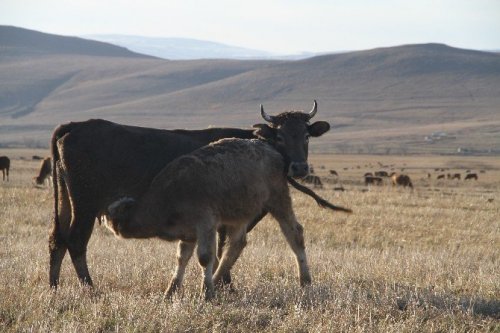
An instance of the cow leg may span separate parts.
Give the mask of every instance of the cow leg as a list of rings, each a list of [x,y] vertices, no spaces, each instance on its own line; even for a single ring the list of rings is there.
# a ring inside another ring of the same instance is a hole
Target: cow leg
[[[213,223],[205,224],[200,222],[197,232],[197,254],[200,266],[202,267],[203,273],[203,278],[202,291],[204,292],[206,301],[214,298],[214,287],[212,278],[213,268],[215,260],[216,244],[216,231]]]
[[[227,231],[225,226],[223,226],[218,229],[217,256],[215,261],[213,270],[216,271],[220,261],[222,258],[223,253],[227,236]],[[232,289],[231,285],[232,281],[231,276],[229,271],[227,271],[223,276],[221,281],[222,285],[229,286],[230,289]]]
[[[57,288],[59,281],[60,271],[62,262],[67,250],[66,242],[68,238],[70,222],[71,222],[71,207],[66,187],[64,183],[58,182],[58,187],[53,191],[58,191],[58,201],[54,205],[58,205],[57,212],[57,216],[54,214],[53,227],[49,235],[49,251],[50,255],[49,272],[49,280],[51,288]]]
[[[225,243],[227,236],[226,226],[222,226],[217,229],[217,243],[216,256],[215,258],[213,270],[215,271],[217,268],[222,255],[225,244]]]
[[[87,254],[87,245],[91,235],[95,221],[96,214],[91,211],[91,212],[80,213],[76,210],[73,215],[68,242],[68,248],[72,261],[74,267],[80,281],[83,285],[93,286],[93,283],[89,273],[86,254]]]
[[[228,235],[228,243],[226,248],[223,254],[217,270],[213,276],[213,281],[215,285],[219,285],[223,280],[225,275],[229,274],[230,270],[240,255],[242,251],[246,245],[246,237],[247,225],[236,227],[227,227]]]
[[[166,298],[171,298],[174,293],[181,287],[182,283],[184,277],[185,269],[194,251],[196,243],[194,242],[189,242],[179,241],[178,245],[177,254],[177,266],[173,276],[170,282],[169,287],[166,293]]]
[[[254,218],[252,222],[247,226],[247,233],[251,231],[257,224],[258,223],[266,216],[268,212],[265,210],[263,210],[258,216]]]
[[[214,266],[214,271],[216,271],[223,254],[225,244],[227,236],[226,226],[221,226],[218,230],[217,256],[215,265]],[[269,213],[265,210],[261,213],[249,223],[245,231],[248,233]],[[232,280],[230,270],[227,270],[222,276],[221,280],[218,282],[224,286],[229,286],[230,290],[232,290]]]
[[[300,284],[302,287],[311,283],[311,278],[307,261],[303,233],[303,227],[298,223],[291,207],[291,202],[287,202],[285,210],[272,211],[271,213],[279,223],[282,232],[295,255],[299,273]]]

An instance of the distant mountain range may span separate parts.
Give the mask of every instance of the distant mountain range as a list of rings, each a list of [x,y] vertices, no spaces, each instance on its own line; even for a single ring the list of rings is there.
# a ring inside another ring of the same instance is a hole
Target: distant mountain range
[[[314,98],[320,103],[317,118],[329,121],[333,128],[327,135],[312,141],[312,150],[317,152],[414,153],[454,153],[460,147],[468,151],[496,151],[500,138],[500,55],[496,53],[459,49],[440,44],[407,45],[321,56],[300,60],[166,60],[144,55],[105,43],[70,37],[50,35],[18,28],[0,26],[0,146],[27,145],[47,146],[51,131],[58,123],[96,118],[103,118],[123,123],[164,128],[201,128],[214,125],[248,127],[261,121],[258,104],[263,103],[269,113],[277,113],[286,109],[309,109]],[[424,140],[434,132],[446,132],[448,140],[435,141]]]
[[[264,51],[239,47],[208,41],[184,38],[170,38],[152,37],[121,35],[87,35],[81,37],[89,39],[108,43],[124,47],[132,51],[165,59],[176,60],[217,59],[227,59],[250,60],[260,59],[291,60],[295,60],[302,59],[318,55],[317,53],[305,52],[300,54],[280,55]]]

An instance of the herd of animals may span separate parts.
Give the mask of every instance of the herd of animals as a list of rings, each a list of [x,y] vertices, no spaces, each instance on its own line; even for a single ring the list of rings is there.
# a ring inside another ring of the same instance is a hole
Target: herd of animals
[[[377,185],[382,185],[388,182],[384,181],[388,179],[390,184],[394,186],[399,186],[413,188],[413,184],[410,176],[406,174],[393,172],[389,173],[388,171],[380,170],[381,171],[370,172],[366,172],[362,177],[364,181],[363,182],[366,186]],[[311,164],[310,169],[310,173],[301,180],[305,183],[310,184],[317,188],[323,188],[323,182],[320,176],[314,174],[314,169]],[[445,174],[438,174],[436,177],[437,180],[443,179],[454,180],[454,179],[461,180],[462,178],[460,173],[449,173]],[[471,170],[467,170],[463,178],[465,180],[478,180],[478,173],[472,173]],[[336,180],[340,179],[339,174],[336,170],[329,170],[329,177],[333,177]],[[340,186],[333,189],[344,191],[344,188]],[[432,175],[427,172],[427,178],[431,180]],[[436,169],[436,171],[446,171],[446,169]],[[483,173],[486,171],[482,170],[479,172]]]
[[[198,260],[202,270],[202,292],[206,299],[213,299],[216,287],[233,285],[230,271],[246,244],[246,236],[267,213],[274,217],[295,256],[300,286],[312,283],[304,245],[303,228],[294,215],[288,184],[311,197],[323,208],[350,213],[350,209],[333,205],[296,180],[303,179],[307,182],[322,182],[310,169],[307,158],[309,138],[321,136],[331,128],[325,121],[310,122],[317,112],[316,100],[311,111],[287,111],[274,116],[267,114],[261,104],[261,115],[266,123],[256,125],[251,129],[229,128],[211,128],[203,130],[163,130],[122,125],[103,120],[92,120],[64,124],[55,129],[51,141],[52,156],[42,160],[39,173],[33,180],[39,185],[52,175],[54,202],[54,214],[49,239],[49,284],[54,290],[58,287],[63,259],[68,251],[79,281],[90,287],[93,283],[87,264],[87,247],[96,220],[105,225],[118,236],[124,238],[158,238],[169,241],[178,241],[177,266],[166,293],[170,297],[181,287],[186,266],[196,247]],[[382,175],[376,173],[364,176],[366,184],[374,184],[382,177],[390,176],[394,184],[413,187],[408,175]],[[0,157],[0,164],[5,180],[9,177],[10,160],[6,157]],[[330,174],[338,176],[332,169]]]

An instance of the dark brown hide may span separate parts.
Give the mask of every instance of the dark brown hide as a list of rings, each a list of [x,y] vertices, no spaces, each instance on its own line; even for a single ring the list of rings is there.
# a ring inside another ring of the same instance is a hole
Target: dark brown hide
[[[153,179],[164,166],[178,156],[191,152],[213,141],[226,137],[254,138],[253,129],[213,128],[202,130],[164,130],[122,125],[103,120],[90,120],[83,122],[70,123],[57,127],[52,136],[52,151],[55,212],[53,227],[49,238],[50,260],[50,285],[57,288],[62,260],[68,250],[80,281],[85,284],[93,285],[88,269],[86,257],[87,244],[90,238],[96,217],[101,216],[108,206],[118,198],[124,196],[140,198],[147,189]]]
[[[8,182],[9,178],[10,160],[7,156],[0,156],[0,170],[2,170],[3,177],[3,181],[7,180]]]
[[[469,173],[469,175],[468,173],[464,179],[465,180],[472,180],[470,179],[478,180],[478,177],[476,173]]]
[[[117,235],[127,238],[144,238],[157,237],[168,241],[179,240],[183,243],[198,243],[198,259],[204,271],[204,283],[206,299],[213,297],[213,283],[217,284],[225,273],[231,268],[246,244],[246,232],[249,222],[264,210],[269,212],[279,223],[282,230],[296,257],[301,285],[309,284],[311,280],[307,263],[301,225],[297,221],[294,215],[286,176],[283,171],[285,165],[281,154],[268,144],[260,140],[224,139],[183,156],[171,162],[155,177],[147,191],[136,204],[130,199],[121,199],[109,206],[108,219],[111,228]],[[229,247],[223,254],[219,267],[212,277],[212,266],[215,259],[215,230],[222,225],[232,231],[228,236]],[[180,286],[183,273],[174,275],[169,290],[169,295]],[[190,255],[179,265],[185,267]],[[184,270],[178,267],[177,272]]]
[[[381,185],[383,181],[384,180],[380,177],[369,176],[365,176],[365,185]]]
[[[410,178],[408,175],[400,174],[393,174],[391,177],[392,182],[394,186],[398,185],[400,186],[413,188],[413,186]]]

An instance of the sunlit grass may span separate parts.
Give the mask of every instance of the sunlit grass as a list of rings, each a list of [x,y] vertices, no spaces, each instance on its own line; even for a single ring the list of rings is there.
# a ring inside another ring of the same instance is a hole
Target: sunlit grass
[[[207,303],[200,296],[200,270],[195,259],[189,263],[183,290],[170,301],[164,299],[163,294],[175,265],[175,244],[154,240],[119,240],[97,223],[89,247],[89,264],[96,287],[91,291],[80,286],[68,257],[63,264],[60,289],[55,293],[48,289],[48,233],[52,209],[51,190],[32,187],[30,181],[38,163],[17,160],[14,164],[19,172],[12,171],[12,182],[0,184],[0,332],[92,332],[125,331],[150,332],[253,332],[257,331],[308,332],[354,331],[399,332],[498,331],[500,327],[500,203],[498,169],[487,170],[488,181],[471,183],[420,183],[413,192],[388,186],[370,188],[367,192],[352,176],[346,192],[334,192],[330,183],[316,192],[335,203],[352,208],[355,214],[333,213],[318,207],[311,199],[296,191],[292,191],[296,214],[305,228],[306,246],[314,282],[310,287],[300,289],[292,255],[276,223],[268,216],[249,234],[248,245],[232,271],[236,292],[220,291],[213,302]],[[342,163],[341,157],[335,156],[335,162]]]

